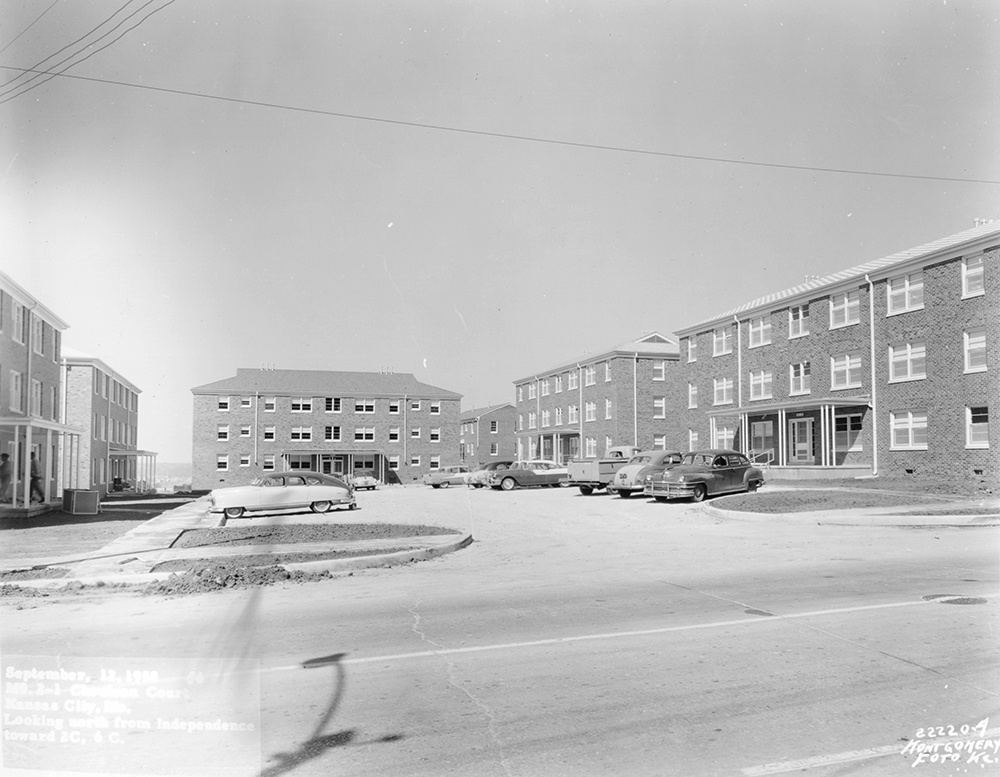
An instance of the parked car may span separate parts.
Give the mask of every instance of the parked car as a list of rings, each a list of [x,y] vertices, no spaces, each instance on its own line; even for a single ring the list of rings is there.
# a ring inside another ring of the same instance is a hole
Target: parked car
[[[625,466],[632,457],[640,453],[640,448],[633,446],[614,446],[607,450],[604,457],[600,459],[588,459],[584,458],[574,459],[569,462],[567,469],[567,475],[564,485],[571,487],[578,487],[582,495],[590,495],[596,490],[605,489],[612,481],[618,470]]]
[[[299,471],[280,472],[256,478],[248,485],[214,489],[210,494],[210,511],[223,512],[226,518],[238,518],[251,511],[263,512],[308,507],[315,513],[324,513],[336,506],[346,507],[351,510],[355,509],[356,503],[353,487],[340,478],[315,472]]]
[[[475,488],[481,488],[486,486],[488,477],[495,471],[501,471],[507,469],[513,462],[509,460],[503,460],[501,461],[492,461],[481,464],[465,476],[464,481],[466,485]]]
[[[470,470],[468,465],[449,465],[428,473],[422,477],[422,482],[435,488],[448,487],[452,485],[463,485],[465,476]]]
[[[642,493],[659,501],[687,497],[698,503],[709,496],[740,492],[753,492],[765,483],[762,471],[752,465],[745,455],[729,449],[709,449],[685,454],[681,463],[647,479]]]
[[[684,454],[678,451],[653,450],[640,453],[630,459],[627,464],[618,470],[607,487],[609,493],[616,493],[623,498],[628,498],[634,493],[642,493],[646,478],[651,475],[662,473],[665,469],[681,463]]]
[[[375,490],[379,484],[379,482],[373,470],[363,469],[355,472],[351,479],[352,483],[356,491],[364,489],[371,490]]]
[[[517,487],[540,486],[558,486],[567,474],[567,468],[548,460],[531,460],[512,463],[506,470],[495,470],[488,475],[487,483],[491,488],[509,491]]]

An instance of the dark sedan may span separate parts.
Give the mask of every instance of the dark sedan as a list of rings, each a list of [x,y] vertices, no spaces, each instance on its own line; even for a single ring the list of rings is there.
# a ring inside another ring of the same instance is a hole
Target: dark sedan
[[[746,456],[736,451],[725,449],[710,449],[687,453],[680,464],[647,481],[643,493],[660,501],[678,498],[689,498],[698,503],[709,496],[743,492],[752,492],[764,484],[763,472],[752,465]]]

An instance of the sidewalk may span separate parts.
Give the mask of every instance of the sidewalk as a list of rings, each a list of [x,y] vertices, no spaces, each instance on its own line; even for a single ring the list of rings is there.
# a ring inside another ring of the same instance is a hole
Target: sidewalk
[[[724,509],[707,502],[702,504],[703,511],[710,515],[731,520],[757,522],[866,526],[931,527],[975,527],[1000,525],[1000,513],[995,512],[1000,506],[1000,499],[950,501],[947,505],[929,505],[925,503],[910,506],[872,507],[860,509],[819,510],[790,513],[758,513]]]

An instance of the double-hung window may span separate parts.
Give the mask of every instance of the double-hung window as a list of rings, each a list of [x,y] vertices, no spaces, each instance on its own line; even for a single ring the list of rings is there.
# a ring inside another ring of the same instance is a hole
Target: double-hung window
[[[663,396],[653,397],[653,419],[666,419],[666,397]]]
[[[410,435],[411,439],[421,439],[421,427],[412,427]]]
[[[545,428],[550,426],[551,418],[550,410],[546,409],[541,411],[541,427]]]
[[[587,386],[595,385],[596,381],[596,369],[594,365],[590,365],[584,368],[584,385]]]
[[[733,402],[733,378],[714,378],[714,405],[729,404]]]
[[[809,394],[811,390],[810,380],[811,374],[810,362],[806,361],[790,365],[790,387],[789,391],[790,395],[796,395]]]
[[[568,405],[568,423],[573,424],[579,422],[579,409],[577,405]]]
[[[391,427],[388,431],[388,440],[394,442],[399,441],[400,437],[400,427]]]
[[[342,398],[338,397],[326,397],[324,400],[324,411],[328,413],[338,413],[342,412]]]
[[[541,396],[549,396],[550,392],[550,384],[549,379],[545,379],[540,382],[541,390]]]
[[[749,347],[754,348],[771,343],[771,325],[770,314],[749,320]]]
[[[861,434],[863,429],[863,416],[859,414],[850,414],[848,415],[836,415],[835,420],[835,446],[837,451],[858,451],[862,450]]]
[[[341,426],[325,426],[324,435],[325,440],[330,441],[341,441]]]
[[[568,390],[577,389],[579,384],[579,375],[577,371],[572,371],[567,374],[567,386]]]
[[[861,388],[861,357],[859,352],[854,352],[831,357],[831,390],[854,388]]]
[[[989,448],[989,418],[987,405],[979,407],[966,407],[966,446],[970,448]]]
[[[264,425],[263,438],[266,442],[267,441],[275,440],[276,433],[276,429],[275,425]]]
[[[696,383],[688,383],[688,409],[698,408],[698,387]]]
[[[962,260],[962,297],[965,298],[985,295],[983,254],[977,254],[979,255],[967,257]]]
[[[441,402],[431,402],[429,406],[429,411],[430,415],[440,415],[441,411]]]
[[[312,397],[291,397],[291,413],[312,413]]]
[[[592,401],[585,402],[585,422],[589,422],[596,421],[596,403]]]
[[[750,371],[750,400],[770,399],[772,396],[772,388],[773,380],[772,371],[768,370]]]
[[[528,428],[533,429],[537,428],[537,417],[536,412],[530,411],[528,414]]]
[[[219,396],[217,399],[217,406],[218,410],[224,412],[228,412],[230,408],[230,396]]]
[[[610,361],[604,362],[604,370],[605,376],[604,378],[605,382],[610,382],[612,378]]]
[[[441,431],[440,427],[432,427],[429,431],[429,438],[430,442],[440,442],[441,436]]]
[[[251,437],[251,425],[241,425],[240,430],[240,438],[247,438]]]
[[[665,381],[666,377],[666,360],[660,360],[653,363],[653,381]]]
[[[533,381],[532,383],[528,384],[528,399],[535,399],[537,396],[537,383]]]
[[[718,356],[732,353],[732,332],[728,326],[717,329],[713,331],[713,356]]]
[[[295,440],[308,441],[312,440],[312,426],[297,426],[290,429],[290,439]]]
[[[276,404],[276,398],[272,396],[270,397],[264,397],[264,412],[275,412]]]
[[[608,420],[612,419],[612,400],[606,397],[605,402],[605,419]]]
[[[976,328],[967,330],[963,334],[964,360],[964,369],[966,373],[987,371],[986,328]]]
[[[924,305],[924,285],[922,272],[918,271],[904,276],[889,279],[887,283],[888,289],[888,296],[887,315],[893,315],[914,310],[922,309]]]
[[[926,411],[918,410],[891,411],[890,416],[891,439],[890,448],[894,450],[926,450],[928,446],[928,439],[927,428],[928,420]]]
[[[695,336],[693,336],[687,340],[687,360],[689,363],[697,361],[697,350],[698,344]]]
[[[917,380],[926,378],[926,348],[923,342],[890,345],[889,349],[889,365],[890,373],[889,382],[895,382]]]
[[[789,309],[789,339],[801,337],[809,334],[809,305],[801,305]]]
[[[355,409],[354,407],[355,414],[373,414],[375,411],[375,403],[374,399],[366,398],[356,398],[355,401]]]
[[[557,375],[554,379],[554,393],[561,393],[563,390],[563,375]]]
[[[555,422],[554,422],[556,426],[561,426],[563,423],[563,411],[561,407],[555,409]]]
[[[860,323],[860,297],[858,289],[830,296],[830,328],[833,329]]]
[[[225,441],[229,440],[229,425],[218,425],[217,430],[217,441]]]
[[[355,430],[354,441],[373,441],[375,436],[375,431],[374,427],[356,427]]]

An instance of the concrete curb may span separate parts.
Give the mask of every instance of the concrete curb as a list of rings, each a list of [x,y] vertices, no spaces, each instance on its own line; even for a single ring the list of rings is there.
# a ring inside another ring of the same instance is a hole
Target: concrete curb
[[[858,510],[813,511],[796,513],[758,513],[725,509],[704,503],[700,506],[702,512],[712,517],[729,520],[749,522],[789,523],[846,526],[946,528],[978,528],[1000,525],[1000,515],[992,514],[955,516],[918,514],[900,515],[899,510],[918,509],[919,505],[912,507],[871,508]],[[895,510],[894,514],[877,512]]]

